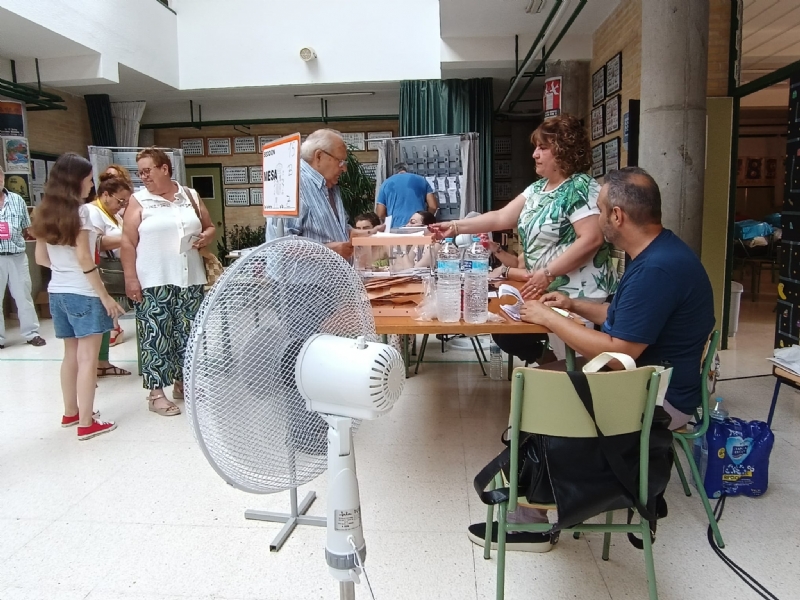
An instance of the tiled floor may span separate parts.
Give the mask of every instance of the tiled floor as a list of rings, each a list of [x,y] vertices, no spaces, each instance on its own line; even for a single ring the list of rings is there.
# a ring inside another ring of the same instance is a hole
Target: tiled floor
[[[61,345],[53,338],[51,321],[43,321],[47,347],[35,349],[20,342],[11,328],[8,345],[0,356],[0,600],[328,599],[338,598],[338,589],[324,564],[324,529],[299,528],[279,553],[268,552],[279,525],[244,520],[244,509],[286,510],[289,495],[253,496],[228,487],[210,468],[193,439],[184,415],[167,419],[148,412],[140,380],[134,376],[100,381],[97,406],[120,427],[104,437],[78,443],[75,430],[58,427],[61,410],[58,373]],[[486,562],[464,534],[468,523],[483,519],[485,512],[472,487],[472,476],[499,450],[499,436],[507,419],[509,384],[482,377],[471,350],[441,353],[433,343],[419,375],[410,379],[396,409],[380,420],[364,423],[356,438],[369,575],[377,600],[494,598],[494,559]],[[800,403],[794,391],[785,391],[778,406],[769,493],[759,499],[731,498],[721,525],[729,555],[782,599],[794,598],[800,575],[799,514],[796,508],[800,485]],[[642,555],[623,538],[614,539],[609,563],[600,560],[601,536],[591,535],[575,540],[565,535],[554,551],[546,555],[508,554],[507,599],[646,598]],[[752,594],[715,556],[707,543],[705,515],[697,497],[685,498],[675,478],[668,493],[670,516],[659,524],[655,553],[660,598],[752,598]],[[772,349],[771,313],[758,317],[749,302],[743,302],[741,330],[722,359],[725,378],[769,373],[764,359]],[[765,419],[773,385],[770,376],[721,382],[718,389],[734,415]],[[134,370],[135,345],[129,341],[112,349],[112,361]],[[324,476],[299,490],[315,489],[320,496],[310,512],[324,516],[327,483]],[[363,584],[357,588],[357,599],[371,597]]]

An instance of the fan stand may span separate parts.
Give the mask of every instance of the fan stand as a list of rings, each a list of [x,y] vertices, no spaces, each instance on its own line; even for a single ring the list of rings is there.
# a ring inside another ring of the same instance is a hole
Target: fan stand
[[[245,510],[245,519],[284,523],[284,527],[279,532],[270,545],[270,552],[278,552],[298,524],[322,527],[326,527],[326,517],[309,516],[306,513],[316,498],[316,492],[310,491],[298,506],[297,489],[293,487],[288,489],[290,494],[290,514],[253,510]]]

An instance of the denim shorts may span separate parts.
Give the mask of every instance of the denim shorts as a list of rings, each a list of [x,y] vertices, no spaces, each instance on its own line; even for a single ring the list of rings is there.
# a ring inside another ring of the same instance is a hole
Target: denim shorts
[[[92,335],[105,333],[113,329],[113,320],[108,315],[100,299],[96,297],[65,293],[51,293],[49,297],[50,310],[52,317],[56,338],[60,339],[71,338],[80,338]]]

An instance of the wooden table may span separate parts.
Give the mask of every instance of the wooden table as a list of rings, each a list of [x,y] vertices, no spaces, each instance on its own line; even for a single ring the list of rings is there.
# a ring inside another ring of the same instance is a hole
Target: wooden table
[[[503,313],[496,300],[489,303],[489,311],[504,318],[502,322],[489,322],[478,324],[467,323],[463,321],[446,323],[437,320],[427,321],[421,321],[409,316],[396,317],[380,316],[375,316],[376,332],[384,337],[388,335],[401,335],[403,339],[403,356],[406,366],[406,375],[409,375],[410,359],[408,345],[408,336],[420,334],[437,334],[454,335],[461,334],[469,336],[488,334],[545,334],[550,332],[547,328],[529,323],[513,321]],[[567,361],[574,364],[574,353],[568,350],[567,355]],[[510,377],[513,358],[509,354],[509,379]]]

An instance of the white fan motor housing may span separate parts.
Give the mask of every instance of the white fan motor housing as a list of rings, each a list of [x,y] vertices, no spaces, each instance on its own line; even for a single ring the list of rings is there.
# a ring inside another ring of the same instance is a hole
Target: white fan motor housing
[[[307,340],[298,354],[295,373],[298,390],[305,400],[307,409],[321,413],[348,417],[356,419],[374,419],[390,410],[400,395],[405,381],[405,368],[400,353],[390,345],[374,342],[367,342],[362,335],[355,339],[325,334],[317,334]]]

